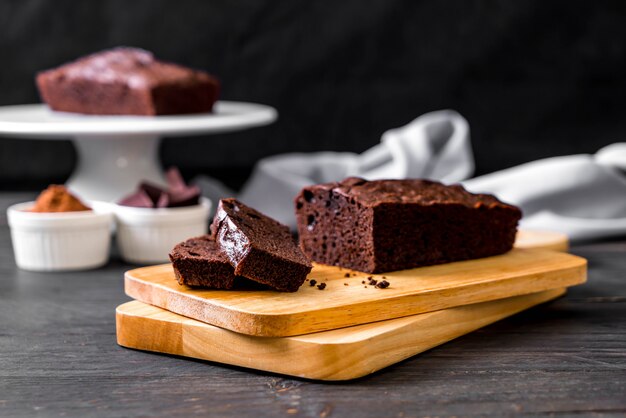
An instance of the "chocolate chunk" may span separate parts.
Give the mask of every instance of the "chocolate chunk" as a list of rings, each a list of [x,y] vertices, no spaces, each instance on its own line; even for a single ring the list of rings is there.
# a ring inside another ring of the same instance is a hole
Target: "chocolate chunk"
[[[166,189],[148,182],[141,182],[136,192],[122,199],[118,203],[119,205],[135,207],[152,208],[179,207],[197,205],[201,194],[200,189],[196,186],[187,186],[184,182],[180,173],[176,168],[172,167],[166,173],[166,178],[168,182],[168,187]]]
[[[175,169],[171,169],[166,172],[165,177],[166,177],[166,181],[171,191],[177,191],[186,190],[188,187],[183,178],[179,170]]]
[[[140,189],[134,193],[119,200],[117,204],[124,206],[143,208],[151,208],[155,207],[153,201],[150,197],[145,190]]]

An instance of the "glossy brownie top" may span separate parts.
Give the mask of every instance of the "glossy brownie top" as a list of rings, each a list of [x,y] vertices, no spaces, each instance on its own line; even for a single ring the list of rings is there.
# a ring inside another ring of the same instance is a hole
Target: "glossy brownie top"
[[[131,88],[146,88],[165,83],[173,83],[211,80],[213,78],[206,73],[178,65],[157,60],[151,52],[136,48],[121,47],[96,53],[42,73],[44,76],[62,81],[74,79],[87,80],[102,83],[125,83]]]
[[[326,183],[308,187],[303,190],[302,195],[305,200],[316,199],[316,192],[323,191],[330,191],[351,198],[363,205],[368,206],[390,203],[411,203],[423,205],[444,204],[460,204],[473,208],[477,208],[481,206],[494,207],[499,206],[519,210],[514,206],[506,204],[498,200],[495,196],[486,194],[474,194],[467,191],[459,184],[448,186],[435,181],[416,179],[390,180],[381,180],[369,181],[356,177],[350,177],[340,182]]]

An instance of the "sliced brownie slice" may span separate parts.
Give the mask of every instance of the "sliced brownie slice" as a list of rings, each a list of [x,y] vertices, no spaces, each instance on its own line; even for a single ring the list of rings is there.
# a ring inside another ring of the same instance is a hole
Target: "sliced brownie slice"
[[[281,291],[294,292],[301,286],[312,267],[309,261],[296,244],[292,237],[288,227],[245,205],[235,199],[221,199],[211,228],[222,251],[226,254],[235,270],[235,274],[243,276]]]
[[[296,211],[301,248],[312,260],[329,265],[334,265],[371,273],[378,273],[490,256],[504,253],[512,248],[521,211],[517,207],[503,203],[492,195],[472,194],[459,185],[446,186],[438,182],[417,179],[368,181],[358,178],[348,178],[341,182],[321,184],[304,188],[295,199]]]
[[[227,257],[220,251],[218,246],[214,239],[208,235],[192,238],[177,245],[173,248],[169,255],[172,262],[176,278],[181,285],[196,286],[218,289],[232,289],[235,285],[237,278],[231,265]]]

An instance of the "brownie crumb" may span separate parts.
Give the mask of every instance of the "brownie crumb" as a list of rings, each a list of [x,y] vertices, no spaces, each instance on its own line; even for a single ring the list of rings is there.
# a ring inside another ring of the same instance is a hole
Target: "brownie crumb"
[[[326,288],[326,283],[322,283],[320,284],[316,287],[320,290],[322,290]]]
[[[344,283],[344,286],[349,286],[349,284],[348,283]]]
[[[311,287],[316,285],[317,281],[315,279],[311,279],[309,283]]]
[[[344,276],[345,278],[349,278],[350,277],[350,273],[345,273]]]
[[[369,282],[370,285],[374,286],[376,285],[378,281],[375,279],[370,279]]]
[[[368,280],[372,280],[373,278],[373,276],[368,276],[367,278]]]
[[[389,287],[390,283],[388,281],[384,280],[383,279],[380,283],[376,284],[376,287],[380,289],[384,289]]]
[[[360,283],[365,284],[365,281],[364,280]]]

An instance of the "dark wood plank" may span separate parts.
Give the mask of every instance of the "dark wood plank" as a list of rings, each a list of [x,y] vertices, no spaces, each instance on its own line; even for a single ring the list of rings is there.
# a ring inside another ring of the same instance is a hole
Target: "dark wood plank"
[[[626,414],[626,241],[615,241],[574,247],[574,252],[589,259],[589,280],[586,285],[572,289],[566,297],[480,330],[357,381],[331,384],[299,380],[221,365],[124,349],[115,344],[114,307],[129,299],[124,295],[122,273],[132,267],[114,259],[105,268],[89,272],[44,274],[19,271],[14,264],[6,219],[0,215],[0,416],[14,417],[27,416],[189,416],[204,415],[234,417],[285,416],[320,417],[388,417],[435,416],[526,413],[532,415],[595,415],[618,416]],[[5,195],[0,197],[1,214],[10,202],[26,200],[27,195]]]

